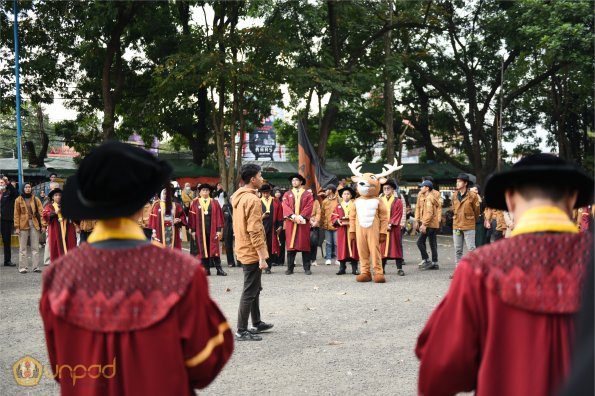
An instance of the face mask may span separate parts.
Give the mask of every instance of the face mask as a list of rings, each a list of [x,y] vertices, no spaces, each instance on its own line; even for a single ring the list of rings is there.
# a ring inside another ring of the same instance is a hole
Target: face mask
[[[0,190],[3,191],[7,188],[5,187],[7,186],[3,185],[1,187],[0,185]]]
[[[166,199],[166,192],[167,191],[163,190],[160,195],[160,199],[163,201],[167,200]]]
[[[185,187],[185,191],[188,192],[192,191],[191,190],[191,188],[189,187]]]

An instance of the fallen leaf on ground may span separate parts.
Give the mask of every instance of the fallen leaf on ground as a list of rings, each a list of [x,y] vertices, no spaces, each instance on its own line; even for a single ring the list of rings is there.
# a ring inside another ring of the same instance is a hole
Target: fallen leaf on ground
[[[337,293],[340,295],[345,295],[348,293],[346,291],[342,291],[342,292]]]
[[[230,288],[226,288],[225,291],[225,292],[229,292],[232,290]]]
[[[308,310],[315,310],[315,308],[306,306],[305,305],[307,311]]]
[[[330,345],[341,345],[342,343],[338,341],[331,341],[327,344]]]
[[[403,301],[405,302],[410,302],[410,299],[408,298]]]

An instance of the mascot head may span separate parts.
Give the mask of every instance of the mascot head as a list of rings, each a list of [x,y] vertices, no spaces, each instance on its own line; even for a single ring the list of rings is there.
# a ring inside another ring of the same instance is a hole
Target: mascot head
[[[396,171],[401,169],[403,166],[398,164],[396,158],[393,165],[384,164],[383,172],[379,174],[367,173],[361,173],[362,162],[360,160],[358,156],[349,164],[349,168],[353,171],[353,175],[351,179],[356,183],[356,189],[360,196],[365,199],[374,198],[378,196],[380,191],[381,185],[386,182],[386,177]]]

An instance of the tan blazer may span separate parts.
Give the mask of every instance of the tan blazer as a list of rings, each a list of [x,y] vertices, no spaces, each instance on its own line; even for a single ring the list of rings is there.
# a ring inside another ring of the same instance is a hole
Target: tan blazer
[[[27,208],[25,199],[21,195],[15,200],[14,211],[14,225],[15,229],[24,230],[30,230],[29,221],[29,213]],[[39,198],[33,195],[32,194],[31,203],[31,220],[36,230],[40,231],[41,227],[46,227],[45,220],[44,222],[42,215],[43,207]],[[36,211],[41,221],[41,226],[36,215]]]

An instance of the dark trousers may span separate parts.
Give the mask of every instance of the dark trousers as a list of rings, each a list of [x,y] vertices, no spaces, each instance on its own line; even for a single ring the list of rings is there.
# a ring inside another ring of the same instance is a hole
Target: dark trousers
[[[152,232],[154,231],[150,228],[143,228],[143,232],[148,240],[150,241],[152,237]]]
[[[247,331],[249,315],[252,317],[252,325],[257,326],[261,321],[260,316],[259,299],[260,291],[262,290],[261,283],[261,271],[258,263],[247,264],[243,264],[238,261],[238,264],[243,266],[244,283],[238,313],[238,331]]]
[[[310,259],[311,261],[315,261],[317,257],[317,250],[320,245],[319,240],[320,242],[320,228],[316,227],[317,228],[311,228],[311,236],[310,240],[311,242]]]
[[[209,258],[203,258],[202,261],[203,266],[207,272],[208,273],[210,274],[210,268],[215,268],[219,271],[221,271],[221,262],[220,257],[211,257]]]
[[[404,260],[402,258],[400,259],[394,259],[397,267],[397,269],[402,269]],[[383,271],[385,267],[389,259],[390,258],[383,258],[382,261],[382,263]],[[390,260],[392,260],[391,258]]]
[[[87,241],[88,236],[92,233],[88,231],[82,231],[81,229],[80,234],[80,244],[81,244]]]
[[[295,266],[295,260],[297,252],[298,251],[292,250],[294,251],[288,251],[287,254],[287,260],[288,268],[289,270],[293,270]],[[303,267],[305,271],[310,269],[311,265],[310,252],[304,251],[303,250],[302,255]]]
[[[429,243],[432,255],[432,261],[437,263],[438,259],[437,238],[437,228],[427,228],[425,233],[420,233],[417,241],[417,245],[420,251],[423,260],[428,260],[428,254],[426,248],[426,239],[429,239]]]
[[[234,244],[234,239],[233,230],[231,224],[225,226],[224,229],[225,234],[224,235],[224,241],[228,266],[234,266],[236,265],[234,256],[233,252]]]
[[[2,219],[0,231],[1,233],[4,250],[4,264],[7,264],[11,262],[11,238],[13,225],[13,221],[11,220],[6,221]]]
[[[277,259],[278,259],[277,263],[280,265],[284,265],[285,263],[285,238],[286,238],[285,234],[285,230],[282,230],[279,235],[279,254]]]

